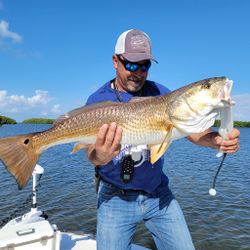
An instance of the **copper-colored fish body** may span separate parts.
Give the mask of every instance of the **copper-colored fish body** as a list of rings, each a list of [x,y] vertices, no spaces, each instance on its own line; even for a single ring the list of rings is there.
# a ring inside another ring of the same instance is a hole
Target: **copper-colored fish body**
[[[110,124],[114,121],[123,129],[122,144],[143,145],[149,145],[151,153],[151,163],[156,162],[166,150],[171,142],[176,139],[195,133],[201,132],[212,126],[215,120],[219,108],[229,102],[232,85],[233,82],[224,77],[206,79],[183,87],[163,96],[139,98],[133,99],[128,103],[123,103],[105,102],[79,108],[70,112],[59,118],[51,128],[42,132],[0,139],[0,158],[6,167],[15,177],[20,189],[26,184],[42,151],[59,144],[74,142],[78,143],[73,150],[74,153],[85,145],[95,143],[97,133],[103,124]]]
[[[132,144],[137,145],[150,143],[160,143],[164,133],[162,133],[169,124],[167,114],[164,110],[166,109],[162,99],[162,97],[149,98],[151,99],[140,100],[128,103],[118,103],[106,102],[101,105],[92,105],[89,107],[83,107],[80,113],[73,115],[68,118],[56,123],[51,129],[34,135],[32,139],[34,144],[38,148],[43,150],[57,144],[61,144],[67,142],[71,142],[80,141],[85,144],[95,143],[96,135],[100,128],[104,124],[109,124],[115,121],[123,130],[122,144]]]

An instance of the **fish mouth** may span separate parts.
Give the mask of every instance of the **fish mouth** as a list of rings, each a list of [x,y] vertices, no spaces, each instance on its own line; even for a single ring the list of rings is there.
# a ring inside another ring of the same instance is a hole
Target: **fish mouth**
[[[236,103],[232,100],[231,96],[231,92],[233,84],[233,80],[231,80],[227,78],[225,84],[222,88],[220,92],[218,97],[220,101],[219,106],[222,107],[228,107],[233,105]]]

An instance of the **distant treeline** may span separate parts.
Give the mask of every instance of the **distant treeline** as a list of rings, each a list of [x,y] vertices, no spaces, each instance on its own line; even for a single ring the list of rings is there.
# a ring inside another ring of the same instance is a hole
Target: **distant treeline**
[[[32,119],[27,119],[22,122],[22,123],[27,124],[53,124],[55,120],[56,119],[42,118],[30,118]]]
[[[22,123],[27,124],[52,124],[55,120],[56,119],[40,118],[30,118],[32,119],[27,119],[22,122]],[[0,116],[0,126],[4,124],[17,124],[16,120],[13,119],[8,117],[2,116]]]
[[[22,122],[22,123],[27,124],[53,124],[55,120],[56,119],[42,118],[30,118],[32,119],[27,119]],[[8,117],[2,116],[0,116],[0,126],[4,124],[17,124],[17,122],[13,119]],[[246,122],[247,121],[234,121],[234,127],[250,127],[250,121]],[[220,120],[216,120],[214,126],[215,127],[219,127],[220,125]]]
[[[4,124],[16,124],[17,122],[15,120],[8,117],[2,116],[0,116],[0,126]]]
[[[247,121],[234,121],[234,127],[250,127],[250,121],[246,122]],[[216,120],[214,125],[215,127],[219,127],[220,125],[220,120]]]

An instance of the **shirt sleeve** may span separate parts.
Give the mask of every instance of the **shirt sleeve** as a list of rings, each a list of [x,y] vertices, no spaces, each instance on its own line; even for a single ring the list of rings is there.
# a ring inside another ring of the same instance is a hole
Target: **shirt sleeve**
[[[86,106],[89,105],[93,104],[98,102],[94,96],[95,95],[90,95],[87,100],[85,104]]]

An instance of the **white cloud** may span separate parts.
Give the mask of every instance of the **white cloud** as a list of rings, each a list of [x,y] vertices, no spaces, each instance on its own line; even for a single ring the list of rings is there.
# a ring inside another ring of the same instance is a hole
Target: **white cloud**
[[[60,110],[61,105],[57,104],[53,106],[51,110],[51,112],[56,114],[61,113],[61,108]]]
[[[24,51],[20,48],[16,48],[12,45],[14,45],[18,43],[22,43],[23,39],[21,35],[15,32],[9,30],[9,24],[8,22],[4,20],[0,20],[0,52],[2,52],[6,53],[11,56],[13,56],[17,58],[40,58],[42,54],[38,51]],[[0,0],[0,11],[1,9],[1,5],[2,1]],[[3,5],[2,3],[2,7],[3,9]]]
[[[38,90],[35,91],[35,95],[29,97],[22,95],[8,95],[8,92],[5,90],[0,90],[0,114],[6,116],[16,119],[15,117],[20,117],[21,120],[28,118],[34,117],[47,116],[53,116],[61,113],[60,106],[59,104],[53,104],[51,103],[53,99],[49,96],[48,91]]]
[[[243,121],[250,121],[250,93],[244,93],[246,94],[236,95],[231,98],[236,102],[236,104],[233,109],[233,114],[234,120]]]
[[[6,90],[2,90],[1,92],[0,90],[0,107],[4,107],[8,110],[9,108],[12,109],[14,105],[15,106],[20,107],[18,108],[22,109],[25,107],[33,107],[42,105],[46,105],[52,99],[48,96],[48,92],[47,91],[37,90],[35,91],[35,95],[31,97],[26,97],[23,95],[8,95],[7,91]]]
[[[9,39],[14,43],[21,43],[22,41],[22,37],[18,33],[10,31],[9,28],[9,23],[3,20],[1,21],[0,22],[0,39]]]
[[[233,109],[233,114],[235,122],[236,121],[250,121],[250,94],[248,93],[246,93],[244,94],[232,96],[234,97],[232,98],[236,103]]]

